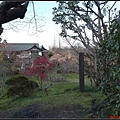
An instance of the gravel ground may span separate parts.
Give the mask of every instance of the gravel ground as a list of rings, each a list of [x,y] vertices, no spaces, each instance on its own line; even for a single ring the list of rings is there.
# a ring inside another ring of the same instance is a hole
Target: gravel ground
[[[34,105],[30,105],[18,110],[8,110],[0,112],[0,118],[83,118],[83,115],[85,115],[85,111],[87,111],[81,107],[83,106],[74,105],[72,105],[66,106],[68,105],[61,106],[56,108],[56,107],[51,108],[47,108],[47,109],[43,106],[39,104],[32,104]]]

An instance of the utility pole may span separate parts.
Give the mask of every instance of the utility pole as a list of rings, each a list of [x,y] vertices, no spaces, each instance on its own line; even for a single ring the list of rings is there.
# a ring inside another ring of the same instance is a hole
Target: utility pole
[[[80,52],[79,55],[79,80],[80,92],[83,92],[84,90],[84,53]]]

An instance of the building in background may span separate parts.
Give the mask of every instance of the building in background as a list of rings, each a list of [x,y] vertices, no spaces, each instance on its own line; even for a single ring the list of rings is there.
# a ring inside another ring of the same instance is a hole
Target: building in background
[[[18,68],[23,69],[30,65],[34,59],[38,58],[37,57],[45,55],[48,51],[42,44],[41,47],[40,47],[38,43],[8,43],[4,41],[3,43],[0,43],[0,51],[4,53],[7,57],[7,58],[12,59],[13,59],[14,67],[20,67]]]

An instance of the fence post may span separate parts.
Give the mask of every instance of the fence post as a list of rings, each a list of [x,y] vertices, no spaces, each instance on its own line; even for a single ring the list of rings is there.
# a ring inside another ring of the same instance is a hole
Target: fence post
[[[83,92],[84,90],[84,53],[80,52],[79,55],[79,83],[80,91]]]

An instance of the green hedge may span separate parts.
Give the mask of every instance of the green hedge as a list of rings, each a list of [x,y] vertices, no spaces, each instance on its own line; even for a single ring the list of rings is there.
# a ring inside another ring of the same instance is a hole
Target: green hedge
[[[14,76],[16,77],[12,77],[7,80],[5,84],[8,86],[7,95],[9,97],[15,97],[17,95],[21,97],[25,97],[29,96],[33,94],[35,90],[38,86],[37,82],[33,81],[29,81],[27,77],[21,76]]]

